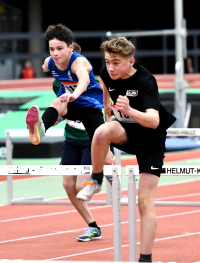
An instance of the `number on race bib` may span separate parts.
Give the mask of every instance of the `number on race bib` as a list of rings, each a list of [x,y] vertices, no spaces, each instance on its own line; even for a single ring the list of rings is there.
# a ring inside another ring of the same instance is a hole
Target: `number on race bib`
[[[136,123],[136,121],[131,118],[130,117],[125,115],[120,112],[122,111],[117,110],[114,105],[112,108],[112,110],[116,118],[120,121],[126,123]]]
[[[77,84],[67,84],[61,83],[64,85],[66,93],[68,94],[72,94],[77,87]]]

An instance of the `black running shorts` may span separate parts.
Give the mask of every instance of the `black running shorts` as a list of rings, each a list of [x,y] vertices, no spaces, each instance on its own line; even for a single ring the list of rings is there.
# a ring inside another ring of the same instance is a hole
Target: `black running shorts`
[[[62,155],[61,164],[64,165],[91,165],[91,142],[88,138],[88,140],[82,140],[67,138],[65,138],[65,139],[62,150]]]
[[[68,112],[65,116],[61,116],[63,117],[70,120],[80,120],[83,124],[91,140],[91,142],[95,131],[100,125],[104,123],[104,119],[103,114],[101,109],[91,108],[83,108],[74,102],[70,102],[69,104],[68,102]]]
[[[163,164],[165,148],[166,135],[166,131],[158,131],[148,128],[145,129],[138,124],[132,123],[133,124],[119,122],[123,127],[126,131],[129,139],[128,143],[122,145],[114,144],[110,144],[115,147],[127,153],[131,154],[136,155],[139,167],[140,173],[148,173],[153,174],[160,177],[160,175]],[[118,120],[113,120],[116,121]]]

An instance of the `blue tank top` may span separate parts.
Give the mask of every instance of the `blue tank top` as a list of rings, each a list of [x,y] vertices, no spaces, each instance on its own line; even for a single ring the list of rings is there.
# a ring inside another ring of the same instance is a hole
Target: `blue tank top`
[[[68,66],[66,70],[62,71],[57,68],[54,64],[54,62],[52,58],[49,59],[48,68],[52,76],[56,79],[61,82],[61,86],[59,91],[57,95],[58,97],[63,94],[65,93],[72,94],[76,88],[78,83],[78,79],[76,75],[72,73],[71,67],[72,63],[76,60],[77,57],[85,57],[76,52],[73,52]],[[92,70],[89,74],[90,79],[90,83],[87,88],[87,90],[80,95],[74,102],[81,106],[85,108],[89,107],[101,109],[103,106],[103,91],[99,84],[95,81],[95,78]]]

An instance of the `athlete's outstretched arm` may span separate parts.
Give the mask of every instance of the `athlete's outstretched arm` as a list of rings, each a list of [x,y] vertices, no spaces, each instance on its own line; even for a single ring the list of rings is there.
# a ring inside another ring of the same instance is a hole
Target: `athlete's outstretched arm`
[[[86,91],[88,86],[90,82],[89,73],[92,69],[92,68],[89,62],[84,58],[80,57],[75,60],[72,65],[72,72],[77,75],[79,81],[77,87],[73,93],[74,94],[64,94],[59,97],[61,102],[71,102],[75,100],[85,91]]]

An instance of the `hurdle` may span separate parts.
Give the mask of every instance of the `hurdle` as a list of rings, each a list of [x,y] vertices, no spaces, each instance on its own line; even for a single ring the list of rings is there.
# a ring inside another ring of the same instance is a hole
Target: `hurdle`
[[[91,174],[92,169],[92,165],[78,165],[76,166],[68,165],[13,165],[1,165],[0,175],[6,175],[10,177],[17,175],[25,175],[23,176],[30,175],[44,175],[48,174],[50,176],[72,175],[75,176],[80,175]],[[122,254],[119,254],[121,250],[121,221],[120,190],[121,190],[120,185],[119,177],[121,174],[121,166],[117,165],[105,165],[103,169],[105,175],[113,175],[113,181],[112,185],[113,191],[112,190],[113,198],[113,222],[115,221],[117,223],[113,223],[113,233],[114,251],[115,259],[122,258]],[[48,201],[46,202],[35,199],[30,199],[26,200],[18,200],[17,204],[51,204],[53,203]],[[52,204],[58,204],[57,203]]]
[[[13,147],[12,140],[13,137],[29,137],[29,134],[28,129],[7,129],[5,130],[6,140],[6,161],[7,165],[12,165],[12,151]],[[167,131],[167,136],[170,137],[195,137],[195,136],[199,137],[200,135],[200,128],[169,128]],[[13,197],[13,180],[12,176],[7,176],[7,204],[16,204],[20,202],[21,205],[23,201],[27,204],[28,203],[33,203],[34,199],[38,201],[38,199],[42,201],[43,197],[42,196],[29,198],[23,198],[20,200],[14,200]],[[91,201],[90,203],[91,205],[96,204],[94,205],[100,204],[98,205],[108,204],[108,205],[112,204],[112,201],[111,186],[107,180],[106,181],[106,201]],[[63,137],[63,128],[58,128],[54,129],[48,129],[45,135],[47,137]],[[121,151],[117,149],[115,149],[115,161],[116,165],[121,165]],[[49,203],[50,201],[46,201],[43,200],[44,205],[47,202],[48,202],[48,204],[71,204],[71,202],[69,201],[52,201],[52,203]],[[124,198],[121,198],[121,204],[127,204],[127,203],[126,199],[124,202]],[[164,203],[167,205],[167,202]]]
[[[129,237],[129,262],[137,262],[137,231],[136,206],[138,205],[138,201],[136,199],[136,180],[135,176],[139,176],[139,170],[137,165],[127,165],[126,168],[126,175],[129,176],[128,187],[128,201],[121,203],[128,205],[128,220],[129,224],[128,229],[129,229],[128,233]],[[119,262],[123,261],[122,260],[121,232],[121,226],[120,222],[121,214],[120,206],[121,202],[120,201],[119,183],[119,178],[117,173],[113,173],[113,226],[114,234],[113,232],[114,242],[114,261]],[[200,176],[200,165],[188,166],[190,165],[164,165],[161,172],[161,176],[190,176],[188,175]],[[162,206],[195,206],[200,207],[200,202],[173,202],[175,201],[169,202],[155,201],[155,205]]]
[[[83,165],[76,166],[66,165],[67,166],[54,165],[2,165],[0,171],[0,175],[14,176],[17,175],[44,175],[48,174],[50,176],[54,175],[58,176],[65,175],[79,175],[83,174],[91,173],[92,166]],[[105,165],[104,168],[104,175],[113,175],[112,190],[112,196],[113,200],[112,204],[113,208],[113,232],[114,254],[114,262],[122,262],[122,248],[121,225],[121,195],[120,190],[121,190],[119,177],[121,174],[121,166],[117,165]],[[137,165],[130,166],[126,166],[126,173],[129,177],[128,186],[128,217],[129,227],[128,225],[129,233],[129,262],[137,262],[137,236],[136,207],[138,203],[136,200],[136,181],[135,176],[139,176],[139,170]],[[200,176],[200,165],[188,166],[190,165],[164,165],[161,172],[161,176],[187,176],[191,175],[196,176]],[[200,206],[200,202],[167,202],[167,205],[182,206]],[[41,204],[41,200],[28,200],[26,204]],[[166,205],[166,202],[155,201],[155,205]],[[21,203],[24,204],[24,201]]]
[[[71,202],[67,200],[47,201],[43,200],[43,196],[28,197],[13,199],[13,179],[12,175],[8,175],[10,176],[7,176],[7,204],[40,204],[53,204],[51,205],[59,204],[61,205],[66,204],[71,204]],[[29,134],[28,129],[7,129],[5,130],[6,140],[6,164],[8,165],[12,165],[12,157],[13,147],[12,138],[15,137],[19,138],[23,137],[29,137]],[[112,198],[111,187],[110,183],[106,180],[106,201],[102,200],[98,200],[92,201],[89,202],[90,205],[106,205],[104,204],[111,205],[112,203]],[[48,129],[46,133],[45,132],[45,137],[63,137],[63,142],[64,140],[64,135],[63,128],[58,128],[54,129]],[[57,169],[58,172],[62,171],[62,168],[61,170]],[[121,169],[119,169],[120,173],[121,176]],[[42,175],[48,175],[43,173]],[[22,169],[22,167],[19,168]]]

